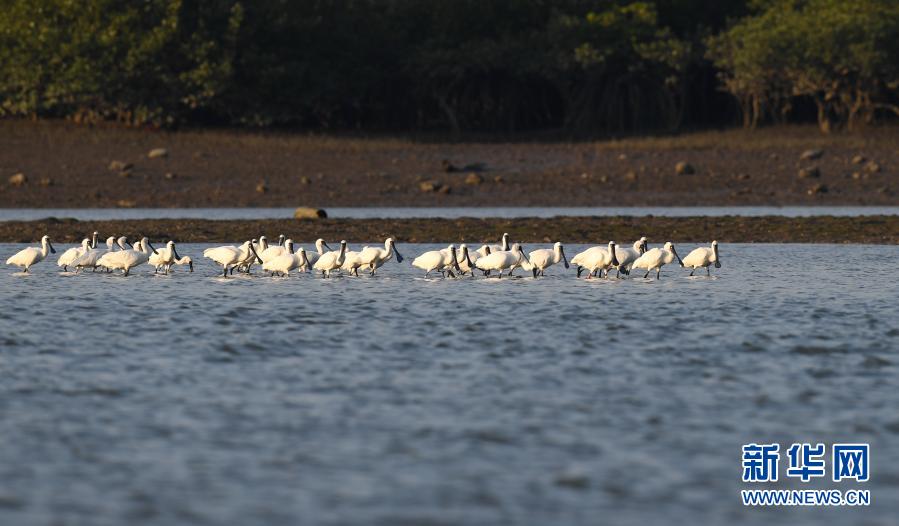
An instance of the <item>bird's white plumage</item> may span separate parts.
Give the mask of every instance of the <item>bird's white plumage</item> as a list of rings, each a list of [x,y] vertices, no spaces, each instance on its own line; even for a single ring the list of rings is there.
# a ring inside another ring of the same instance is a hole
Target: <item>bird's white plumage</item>
[[[538,249],[529,253],[528,258],[533,268],[535,278],[538,273],[542,273],[549,267],[560,262],[564,262],[565,269],[569,267],[569,263],[564,253],[564,249],[561,242],[556,242],[552,249]]]
[[[578,254],[572,258],[571,263],[577,265],[580,275],[580,269],[585,269],[588,273],[588,279],[596,270],[600,271],[600,278],[603,270],[607,273],[610,268],[618,264],[616,245],[615,241],[610,241],[607,247],[599,246],[592,247]]]
[[[412,262],[412,266],[420,269],[425,270],[426,276],[432,271],[436,270],[443,271],[447,268],[452,268],[459,269],[456,250],[454,245],[450,245],[445,249],[428,251],[415,258]]]
[[[709,266],[713,264],[717,269],[721,266],[718,254],[718,242],[713,240],[709,247],[699,247],[690,252],[682,261],[682,266],[692,268],[691,277],[697,268],[705,268],[710,276]]]
[[[499,277],[502,277],[502,273],[505,269],[510,271],[519,266],[526,270],[531,270],[531,264],[518,243],[514,243],[508,251],[496,251],[492,252],[488,255],[479,257],[474,263],[477,268],[486,271],[499,271]]]
[[[671,242],[666,242],[663,248],[654,248],[644,253],[633,263],[632,268],[641,269],[646,269],[645,279],[652,270],[657,270],[657,279],[660,279],[660,272],[662,267],[676,260],[683,266],[674,246]]]
[[[340,250],[327,252],[320,256],[313,266],[315,270],[321,271],[322,275],[325,276],[330,277],[331,272],[340,269],[345,259],[347,248],[347,244],[345,240],[342,240]]]
[[[376,270],[395,256],[397,263],[403,262],[403,257],[397,250],[395,246],[395,242],[393,238],[386,238],[383,249],[379,247],[364,247],[359,253],[359,259],[362,267],[366,267],[370,269],[371,275],[374,275]]]
[[[500,245],[493,245],[485,244],[478,248],[477,252],[479,256],[488,255],[488,252],[507,251],[511,249],[509,242],[510,237],[508,233],[503,233]]]
[[[29,271],[30,267],[44,260],[48,254],[56,252],[51,243],[48,235],[42,237],[40,247],[29,247],[24,249],[7,259],[6,264],[17,266],[24,269],[25,273]]]

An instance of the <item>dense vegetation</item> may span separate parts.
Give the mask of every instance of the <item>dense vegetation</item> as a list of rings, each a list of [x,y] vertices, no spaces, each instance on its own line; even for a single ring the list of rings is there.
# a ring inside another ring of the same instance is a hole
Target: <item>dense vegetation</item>
[[[746,126],[816,116],[824,131],[845,125],[853,128],[894,112],[899,71],[899,7],[891,0],[741,0],[714,2],[699,0],[300,0],[4,0],[0,15],[0,114],[12,116],[56,116],[81,121],[114,120],[137,125],[222,124],[252,126],[284,125],[316,128],[493,130],[510,131],[556,128],[594,132],[622,132],[729,123],[742,119]]]

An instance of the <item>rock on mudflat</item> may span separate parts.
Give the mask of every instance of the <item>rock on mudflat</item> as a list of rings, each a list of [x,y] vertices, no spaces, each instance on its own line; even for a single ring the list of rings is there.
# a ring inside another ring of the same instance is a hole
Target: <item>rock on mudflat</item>
[[[685,175],[694,174],[695,170],[693,166],[688,163],[684,161],[676,163],[675,170],[677,175]]]
[[[803,152],[800,157],[800,160],[817,160],[823,156],[823,150],[814,149],[810,149]]]
[[[297,207],[294,212],[294,219],[322,219],[327,218],[327,214],[325,210],[311,207]]]
[[[8,180],[11,185],[16,186],[21,186],[27,183],[27,176],[23,173],[17,173],[11,176],[10,176]]]
[[[134,167],[132,163],[130,163],[116,160],[112,160],[108,166],[109,171],[113,171],[120,172],[129,170]]]
[[[808,195],[816,195],[820,194],[827,193],[829,190],[827,186],[822,184],[816,184],[807,191]]]
[[[476,186],[481,184],[484,182],[484,178],[480,175],[476,173],[472,172],[466,176],[465,180],[465,184],[470,185]]]
[[[435,180],[426,180],[419,183],[419,187],[420,191],[424,193],[435,192],[439,191],[443,186],[441,183]]]
[[[800,169],[798,173],[798,177],[802,179],[809,178],[820,178],[820,169],[816,166],[812,167],[804,168]]]
[[[169,153],[167,149],[163,148],[156,148],[148,152],[147,156],[151,159],[160,158],[164,158],[168,157]]]

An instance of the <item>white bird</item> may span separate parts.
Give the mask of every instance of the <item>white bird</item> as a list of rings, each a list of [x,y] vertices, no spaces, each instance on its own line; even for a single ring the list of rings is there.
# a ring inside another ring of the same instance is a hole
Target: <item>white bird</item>
[[[194,271],[193,267],[193,263],[191,257],[187,256],[183,256],[183,257],[175,259],[168,267],[168,271],[172,271],[171,270],[172,265],[189,265],[189,271],[192,272]]]
[[[154,273],[162,269],[166,275],[168,274],[174,264],[182,265],[187,264],[190,268],[190,272],[193,272],[193,267],[192,260],[188,257],[181,258],[178,254],[173,241],[168,241],[165,248],[149,256],[148,263],[156,268]]]
[[[100,258],[98,264],[106,267],[110,269],[119,269],[123,270],[123,275],[128,276],[131,268],[147,263],[151,254],[158,253],[149,241],[147,237],[143,237],[133,250],[126,250],[108,253]]]
[[[325,248],[328,251],[332,251],[332,250],[323,239],[320,238],[315,241],[315,251],[313,252],[311,251],[307,252],[307,258],[309,262],[309,268],[316,263],[321,256],[326,253]]]
[[[693,276],[696,269],[706,267],[708,277],[710,273],[709,265],[714,264],[715,268],[721,267],[718,251],[718,242],[713,240],[710,247],[703,247],[697,248],[692,251],[683,259],[682,264],[685,267],[691,267],[692,269],[690,276]]]
[[[486,276],[493,270],[499,270],[499,278],[501,278],[504,270],[509,269],[510,273],[512,269],[520,266],[526,270],[531,270],[532,267],[527,257],[518,243],[514,243],[509,251],[494,251],[485,256],[479,257],[475,263],[476,267],[484,271]]]
[[[360,256],[361,252],[359,251],[347,251],[345,255],[344,261],[340,268],[342,272],[344,271],[355,276],[358,276],[358,270],[363,264]],[[369,248],[364,246],[363,250]]]
[[[617,257],[616,244],[614,241],[610,241],[607,248],[600,246],[592,247],[576,255],[571,261],[577,268],[577,276],[580,277],[582,270],[588,270],[588,278],[592,277],[594,272],[599,271],[599,278],[605,270],[608,277],[608,270],[612,267],[616,267],[619,263]]]
[[[510,237],[508,233],[503,233],[501,240],[501,245],[482,245],[477,251],[479,256],[483,256],[487,255],[492,252],[501,251],[510,251],[509,239]]]
[[[363,267],[368,267],[370,270],[370,275],[374,275],[376,270],[395,255],[397,263],[402,263],[403,257],[396,248],[394,238],[386,238],[384,245],[384,249],[377,247],[364,247],[359,254],[359,258]]]
[[[458,251],[460,272],[463,276],[466,272],[473,276],[474,276],[473,270],[476,268],[475,262],[482,256],[476,251],[473,252],[469,250],[466,244],[461,244]]]
[[[626,275],[630,275],[630,270],[633,263],[638,257],[647,251],[648,247],[646,237],[642,237],[634,243],[632,248],[616,246],[616,255],[618,262],[616,269],[616,277],[619,277],[622,272]]]
[[[286,252],[278,257],[263,263],[263,270],[270,271],[273,276],[276,272],[283,275],[288,276],[292,270],[307,266],[308,262],[305,249],[301,247],[294,254],[292,240],[288,239],[285,243]]]
[[[221,246],[204,250],[203,256],[210,259],[223,266],[223,276],[227,277],[229,270],[233,273],[233,269],[247,260],[249,255],[261,263],[258,257],[258,255],[252,242],[248,240],[239,247],[231,246]]]
[[[533,277],[540,275],[545,275],[545,269],[562,261],[565,268],[569,268],[569,263],[564,253],[562,243],[557,242],[553,245],[553,249],[538,249],[531,252],[528,258],[532,266]]]
[[[633,263],[632,268],[645,269],[646,271],[644,278],[648,277],[650,271],[657,270],[657,279],[660,279],[660,273],[661,269],[664,265],[672,263],[676,259],[682,268],[684,265],[680,258],[677,254],[674,245],[670,242],[666,242],[663,248],[653,248],[642,255]]]
[[[77,271],[89,267],[96,271],[97,262],[103,254],[113,249],[115,242],[115,236],[109,236],[106,241],[107,249],[90,248],[83,254],[74,260],[71,264]]]
[[[105,254],[112,252],[117,245],[121,250],[126,250],[127,239],[123,236],[117,240],[114,236],[109,236],[106,241],[106,249],[98,249],[94,248],[89,250],[84,254],[71,263],[78,270],[82,270],[86,268],[91,268],[94,272],[100,266],[99,261]]]
[[[339,252],[331,251],[321,255],[313,266],[314,269],[321,271],[323,277],[330,277],[332,271],[340,269],[345,259],[347,247],[347,242],[342,240]]]
[[[425,277],[428,277],[429,273],[434,270],[438,270],[443,274],[447,268],[453,268],[458,271],[461,272],[458,262],[456,249],[453,245],[449,245],[446,249],[428,251],[415,258],[411,263],[414,267],[425,270]]]
[[[59,267],[63,267],[64,271],[67,271],[68,266],[73,264],[74,261],[83,255],[89,250],[91,249],[91,240],[86,238],[82,240],[81,246],[70,248],[63,252],[58,259],[57,264]]]
[[[266,248],[261,250],[257,248],[258,253],[260,258],[264,263],[282,255],[290,253],[285,246],[287,240],[284,239],[284,235],[279,235],[279,244],[276,246],[268,246],[267,241],[265,241]],[[262,245],[264,239],[264,236],[260,238],[260,245]]]
[[[41,248],[29,247],[22,250],[11,257],[6,261],[6,265],[13,265],[24,268],[24,272],[27,273],[30,267],[40,262],[46,258],[49,253],[57,253],[50,242],[50,237],[46,235],[41,238]]]

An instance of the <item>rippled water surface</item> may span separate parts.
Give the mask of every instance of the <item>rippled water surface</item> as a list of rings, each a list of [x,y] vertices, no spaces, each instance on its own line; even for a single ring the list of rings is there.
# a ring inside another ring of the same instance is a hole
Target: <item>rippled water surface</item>
[[[200,256],[203,245],[179,245],[179,252],[198,259],[197,272],[154,277],[150,266],[129,277],[101,274],[60,274],[55,264],[41,263],[27,277],[8,267],[0,269],[0,525],[221,524],[747,524],[896,524],[899,496],[899,248],[883,246],[722,245],[723,269],[690,280],[681,268],[665,268],[661,280],[576,280],[573,271],[554,266],[543,279],[423,279],[416,269],[390,261],[375,278],[245,277],[222,279]],[[871,442],[872,481],[803,483],[785,478],[764,488],[870,488],[874,505],[863,509],[745,509],[740,503],[740,446],[746,442]],[[399,245],[408,259],[431,246]],[[20,246],[0,245],[3,261]]]

